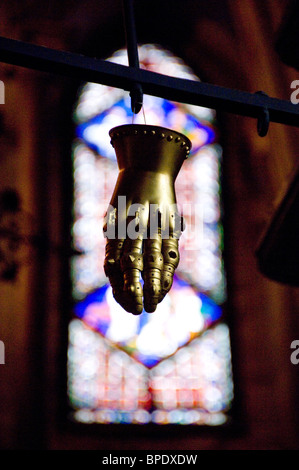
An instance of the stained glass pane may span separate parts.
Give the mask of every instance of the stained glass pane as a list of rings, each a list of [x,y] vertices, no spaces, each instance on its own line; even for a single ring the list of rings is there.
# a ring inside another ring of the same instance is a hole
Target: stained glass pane
[[[75,419],[82,422],[113,423],[127,422],[141,424],[152,422],[159,424],[167,424],[171,423],[220,425],[227,421],[226,412],[229,408],[233,395],[232,382],[226,379],[231,376],[229,334],[227,326],[220,324],[208,330],[174,355],[150,369],[136,361],[124,352],[114,347],[100,335],[88,328],[84,322],[75,319],[70,323],[69,366],[69,394],[72,405],[76,410],[74,414]]]
[[[74,191],[74,221],[72,231],[74,246],[81,254],[72,258],[73,297],[74,301],[73,316],[69,326],[68,373],[68,395],[75,419],[84,422],[110,423],[203,424],[219,425],[226,422],[233,397],[229,331],[223,320],[223,305],[226,298],[226,286],[222,255],[221,195],[220,174],[222,153],[217,141],[217,130],[214,111],[206,108],[185,105],[150,96],[144,96],[144,113],[132,116],[128,94],[119,90],[100,85],[88,83],[82,88],[75,112],[76,134],[73,151]],[[137,317],[123,310],[115,301],[103,270],[105,242],[102,232],[102,222],[116,182],[118,171],[114,151],[110,143],[109,129],[120,124],[143,123],[145,118],[148,124],[172,128],[187,135],[193,143],[192,152],[184,164],[176,181],[176,191],[179,207],[186,221],[186,228],[180,240],[180,263],[177,269],[172,289],[153,314],[143,313]],[[152,45],[140,47],[139,53],[141,66],[160,73],[197,80],[192,71],[173,55]],[[108,60],[127,64],[126,51],[120,50]]]

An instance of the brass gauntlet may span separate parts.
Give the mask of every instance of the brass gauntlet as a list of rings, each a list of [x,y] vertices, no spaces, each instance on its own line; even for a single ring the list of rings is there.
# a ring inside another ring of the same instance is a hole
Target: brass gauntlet
[[[191,144],[188,138],[181,134],[161,127],[145,125],[123,125],[110,130],[111,143],[115,150],[119,169],[118,179],[104,220],[104,234],[107,239],[104,269],[112,287],[114,298],[124,309],[134,314],[140,314],[144,308],[148,312],[154,312],[159,302],[161,302],[172,286],[174,272],[179,262],[178,240],[183,229],[183,219],[178,213],[175,194],[174,183],[184,160],[190,152]]]

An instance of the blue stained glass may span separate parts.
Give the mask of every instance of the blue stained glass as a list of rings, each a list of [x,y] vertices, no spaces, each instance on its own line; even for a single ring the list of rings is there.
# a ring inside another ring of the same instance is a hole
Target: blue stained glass
[[[114,312],[115,304],[111,297],[110,286],[106,285],[87,295],[85,299],[75,305],[74,313],[88,325],[147,367],[151,368],[170,355],[174,354],[176,350],[187,344],[218,320],[221,316],[221,308],[205,295],[190,287],[188,283],[175,276],[172,289],[168,296],[171,302],[166,301],[158,306],[157,312],[153,315],[144,312],[139,316],[133,316],[125,317],[125,312],[122,313],[123,317],[128,323],[128,331],[122,321],[117,325],[117,318]],[[159,335],[163,336],[163,341],[172,343],[172,347],[150,348],[146,351],[139,343],[140,338],[146,338],[146,342],[158,343]],[[173,305],[179,302],[185,302],[187,310],[180,309],[176,312]],[[164,330],[166,320],[172,327],[171,339]],[[185,331],[182,335],[182,325],[187,323],[190,316],[190,325],[185,327]],[[151,322],[155,324],[155,328],[151,328]]]
[[[169,114],[169,112],[175,109],[175,105],[171,102],[166,100],[163,100],[162,103],[162,109],[164,110],[165,114],[165,115]]]
[[[178,118],[180,122],[180,131],[192,140],[192,153],[196,153],[202,146],[212,143],[215,139],[215,131],[209,124],[199,120],[185,111],[181,105],[172,103],[172,102],[158,98],[151,98],[151,112],[156,114],[157,120],[162,127],[172,128],[176,128],[175,122]],[[123,119],[117,123],[130,123],[132,120],[132,113],[128,99],[122,99],[116,103],[109,109],[97,115],[88,121],[78,125],[76,129],[77,137],[83,140],[86,144],[90,148],[98,154],[115,160],[115,152],[109,147],[110,143],[108,130],[113,127],[113,115],[115,113]],[[103,125],[107,123],[107,133],[103,133]],[[177,112],[180,116],[175,116]]]
[[[80,302],[76,303],[74,307],[74,312],[79,318],[84,319],[87,308],[91,305],[101,305],[105,300],[105,296],[108,286],[109,285],[104,285],[95,291],[89,294],[85,299]],[[92,326],[96,329],[102,334],[105,335],[107,329],[109,325],[109,317],[102,315],[97,323],[94,323]]]
[[[215,304],[210,298],[202,294],[201,296],[203,300],[202,313],[206,320],[209,325],[211,325],[217,321],[221,317],[222,313],[222,311],[220,307],[216,305]]]

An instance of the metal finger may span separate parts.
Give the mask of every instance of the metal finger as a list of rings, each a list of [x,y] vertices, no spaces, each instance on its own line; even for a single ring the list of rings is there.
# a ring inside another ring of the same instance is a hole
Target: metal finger
[[[118,303],[121,298],[121,295],[123,291],[123,284],[124,286],[123,276],[120,265],[120,260],[124,243],[124,239],[119,240],[117,239],[107,239],[105,251],[104,271],[109,280],[110,284],[112,288],[113,296]]]
[[[120,262],[121,270],[123,274],[124,283],[123,288],[122,306],[128,311],[136,315],[140,314],[143,310],[143,295],[142,286],[140,280],[143,267],[142,242],[142,237],[140,236],[133,240],[129,238],[127,238],[124,243],[123,252]]]
[[[162,240],[162,246],[161,250],[163,257],[163,269],[161,275],[161,293],[159,301],[161,302],[165,296],[170,290],[172,286],[174,273],[179,263],[178,239],[171,236],[167,239]]]
[[[143,288],[144,292],[144,307],[147,312],[151,313],[155,311],[161,295],[161,275],[163,267],[163,257],[161,253],[162,242],[161,233],[161,214],[159,211],[158,216],[158,222],[154,234],[151,227],[149,227],[150,236],[144,241],[144,267],[143,274],[144,284]]]
[[[173,207],[170,211],[168,215],[169,217],[168,222],[169,220],[169,226],[164,227],[163,238],[172,238],[179,239],[181,235],[185,228],[185,222],[183,216],[181,216],[178,212],[176,204],[175,203],[174,208]]]

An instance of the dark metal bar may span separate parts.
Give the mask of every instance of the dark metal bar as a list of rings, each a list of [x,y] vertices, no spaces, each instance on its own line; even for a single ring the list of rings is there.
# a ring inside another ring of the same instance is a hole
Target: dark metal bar
[[[259,118],[262,109],[267,109],[269,113],[269,121],[299,127],[299,106],[287,101],[269,97],[262,93],[252,93],[235,90],[201,82],[171,77],[144,70],[112,63],[108,61],[92,58],[73,53],[55,50],[10,39],[0,38],[0,61],[24,67],[65,76],[85,81],[98,83],[130,91],[132,83],[141,83],[144,93],[178,102],[211,108],[221,111],[254,118]]]
[[[139,64],[138,49],[134,15],[133,0],[123,0],[123,10],[125,26],[126,38],[127,46],[128,60],[129,66],[134,68],[139,69]],[[140,83],[132,83],[130,94],[131,98],[131,108],[134,113],[138,114],[142,107],[143,101],[143,92]]]
[[[139,68],[139,62],[137,40],[134,16],[133,4],[132,0],[123,0],[123,7],[125,26],[127,44],[127,48],[128,56],[129,66]]]

